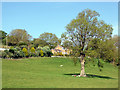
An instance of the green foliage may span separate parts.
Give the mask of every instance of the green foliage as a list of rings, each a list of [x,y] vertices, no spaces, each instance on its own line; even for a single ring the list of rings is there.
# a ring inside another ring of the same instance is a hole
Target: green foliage
[[[28,44],[22,41],[19,41],[18,45],[20,46],[22,45],[26,45]]]
[[[47,46],[46,46],[42,48],[42,50],[44,54],[44,56],[48,56],[47,53],[48,52],[50,52],[51,51],[49,47]]]
[[[14,54],[15,50],[14,48],[10,48],[9,51],[10,52]]]
[[[8,53],[4,51],[3,53],[2,51],[2,58],[7,58],[8,57]]]
[[[116,51],[118,51],[115,45],[114,44],[114,43],[111,39],[103,41],[102,40],[94,39],[89,43],[89,48],[88,46],[89,49],[87,51],[87,55],[93,57],[97,58],[101,58],[108,62],[113,62],[113,60],[117,60],[118,56],[118,52]]]
[[[33,44],[36,49],[38,46],[44,47],[45,46],[49,46],[49,44],[44,40],[38,39],[34,39],[31,43]]]
[[[15,29],[14,31],[13,29],[7,37],[8,39],[8,45],[26,45],[29,41],[31,38],[31,37],[27,32],[26,30],[20,29]]]
[[[1,30],[0,31],[0,40],[2,40],[2,44],[5,45],[6,45],[6,39],[7,33],[5,31]]]
[[[61,37],[66,40],[69,41],[71,41],[73,43],[74,47],[75,47],[79,50],[76,50],[80,53],[84,51],[86,51],[87,47],[87,45],[89,42],[90,41],[94,38],[98,38],[102,40],[104,40],[111,37],[112,31],[113,31],[112,26],[107,24],[103,21],[99,21],[98,19],[99,13],[98,13],[95,11],[89,10],[91,9],[87,9],[78,14],[77,18],[72,20],[72,21],[66,26],[67,32],[62,34]]]
[[[28,48],[27,45],[22,45],[18,46],[22,49],[25,48],[27,49]]]
[[[64,48],[71,49],[72,46],[73,48],[73,45],[71,41],[66,40],[64,41],[63,41],[62,45]]]
[[[53,48],[54,48],[58,45],[56,44],[59,44],[61,43],[61,39],[60,41],[57,36],[55,34],[44,32],[46,33],[41,34],[39,38],[42,40],[46,41],[49,45],[50,49]]]

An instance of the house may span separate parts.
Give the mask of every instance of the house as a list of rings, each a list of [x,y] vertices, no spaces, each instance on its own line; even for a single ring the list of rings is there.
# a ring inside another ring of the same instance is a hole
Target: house
[[[64,49],[62,46],[58,45],[54,48],[56,49],[51,49],[51,51],[53,54],[57,53],[61,53],[61,51],[63,55],[68,54],[69,55],[70,54],[70,50],[66,48]]]

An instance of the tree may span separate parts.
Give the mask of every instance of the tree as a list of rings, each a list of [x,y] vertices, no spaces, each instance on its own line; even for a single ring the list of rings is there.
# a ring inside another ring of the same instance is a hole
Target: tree
[[[2,40],[2,44],[5,45],[6,45],[6,39],[7,33],[4,31],[0,30],[0,40]]]
[[[60,38],[59,40],[58,38],[55,34],[44,32],[46,33],[41,34],[39,38],[42,40],[46,41],[49,45],[50,48],[55,48],[57,45],[58,44],[62,43],[61,42]]]
[[[16,30],[12,30],[8,36],[8,41],[9,45],[19,45],[20,42],[28,43],[29,41],[32,37],[28,34],[26,30],[20,29],[14,29]]]
[[[70,49],[72,46],[72,42],[67,40],[65,40],[64,42],[63,40],[62,46],[65,48]]]
[[[99,39],[92,39],[94,40],[90,41],[89,45],[89,49],[87,50],[87,54],[92,57],[96,57],[94,58],[98,57],[103,59],[104,61],[109,62],[113,62],[114,65],[115,63],[115,62],[118,58],[118,51],[117,53],[118,50],[116,46],[115,47],[115,42],[111,39],[103,41]]]
[[[45,46],[49,46],[49,44],[44,40],[42,40],[38,38],[36,40],[35,38],[32,42],[32,44],[36,47],[41,46],[41,47]]]
[[[110,38],[113,30],[111,25],[106,24],[104,21],[100,20],[98,20],[99,15],[100,16],[98,12],[88,9],[85,10],[79,13],[77,17],[70,22],[66,27],[67,32],[63,33],[61,37],[66,39],[67,40],[71,41],[73,44],[72,50],[74,55],[74,56],[79,57],[80,57],[81,67],[81,71],[80,76],[84,77],[86,76],[85,71],[85,67],[84,69],[85,63],[85,57],[86,51],[88,48],[88,44],[92,39],[97,38],[98,38],[103,41],[104,40]]]

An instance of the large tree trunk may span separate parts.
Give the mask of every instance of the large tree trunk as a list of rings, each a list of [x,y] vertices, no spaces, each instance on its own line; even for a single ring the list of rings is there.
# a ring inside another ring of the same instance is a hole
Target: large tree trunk
[[[81,65],[81,70],[80,77],[86,77],[85,70],[85,62],[84,57],[85,56],[81,55],[81,61],[80,59]]]

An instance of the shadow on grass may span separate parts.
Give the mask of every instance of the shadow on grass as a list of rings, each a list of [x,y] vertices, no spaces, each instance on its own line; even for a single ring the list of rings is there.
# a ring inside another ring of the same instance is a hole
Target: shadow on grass
[[[86,74],[87,76],[87,78],[97,78],[110,79],[116,79],[111,77],[105,76],[95,75],[91,74]],[[81,75],[79,73],[75,73],[71,74],[72,73],[68,74],[63,74],[66,75],[70,75],[68,76],[77,75]]]

